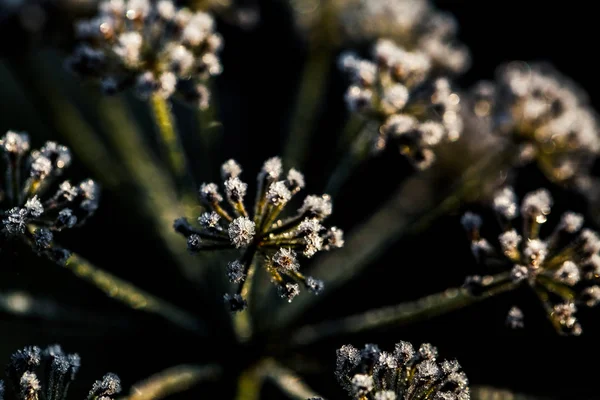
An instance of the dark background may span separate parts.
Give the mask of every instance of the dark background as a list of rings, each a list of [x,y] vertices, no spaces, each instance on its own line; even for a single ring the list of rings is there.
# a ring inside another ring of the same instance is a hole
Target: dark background
[[[303,375],[312,386],[329,399],[342,396],[333,376],[336,347],[349,342],[357,346],[372,341],[389,350],[397,340],[434,343],[445,357],[458,358],[473,384],[486,384],[532,394],[565,399],[600,399],[597,383],[598,337],[600,330],[597,309],[578,312],[585,332],[577,339],[556,336],[534,294],[524,288],[453,313],[400,329],[331,340],[303,351],[303,357],[320,361],[320,367]],[[11,352],[25,345],[60,342],[66,350],[79,352],[84,363],[73,396],[83,396],[90,383],[109,370],[121,375],[125,387],[170,365],[218,360],[240,368],[255,356],[254,351],[233,347],[225,336],[203,341],[166,324],[159,318],[131,311],[72,277],[69,272],[33,256],[1,253],[0,288],[23,290],[105,316],[102,323],[54,323],[0,314],[0,359],[7,360]],[[248,183],[265,159],[278,153],[284,140],[298,80],[306,55],[304,43],[294,31],[291,19],[278,0],[261,0],[261,24],[250,32],[221,22],[218,27],[226,42],[222,57],[224,72],[216,81],[224,137],[219,159],[235,158],[243,165]],[[465,89],[480,79],[492,78],[496,65],[513,60],[547,60],[587,90],[593,105],[599,102],[595,42],[597,17],[585,2],[550,2],[440,0],[434,3],[456,15],[460,28],[459,38],[472,50],[473,67],[456,82]],[[379,255],[359,279],[329,297],[319,309],[308,312],[304,321],[314,321],[413,299],[461,284],[467,274],[478,273],[456,213],[440,218],[428,230],[400,240],[386,252]],[[182,277],[144,218],[126,201],[131,192],[104,192],[99,212],[82,228],[61,234],[60,242],[103,268],[216,323],[220,311],[202,305],[204,287]],[[331,223],[348,230],[365,217],[411,173],[410,167],[389,153],[357,170],[335,205]],[[306,172],[308,192],[320,192],[331,165],[331,146],[346,117],[342,96],[346,82],[332,63],[328,88]],[[3,67],[0,77],[0,132],[9,129],[30,131],[34,149],[50,138],[61,138],[56,129],[39,115],[31,98]],[[579,196],[550,184],[533,166],[521,169],[515,182],[519,196],[540,186],[549,187],[556,199],[554,218],[567,209],[587,213],[586,203]],[[5,64],[27,51],[35,51],[41,43],[28,37],[8,18],[2,26],[1,42]],[[43,67],[57,71],[59,58],[71,43],[60,36],[64,16],[49,14],[50,33],[43,36],[64,48],[58,56],[49,54]],[[507,310],[517,303],[526,315],[526,330],[512,331],[503,325]],[[213,163],[213,171],[198,170],[203,149],[189,146],[189,155],[198,182],[216,174],[219,163]],[[231,380],[214,386],[204,385],[179,397],[202,395],[215,388],[226,399],[235,388]],[[91,174],[77,159],[67,175],[74,180]],[[130,95],[128,99],[138,112],[142,126],[151,130],[146,110]],[[177,105],[175,111],[182,122],[190,117],[190,111]],[[66,91],[74,84],[61,81]],[[268,387],[264,396],[276,396]],[[55,75],[68,80],[69,74]]]

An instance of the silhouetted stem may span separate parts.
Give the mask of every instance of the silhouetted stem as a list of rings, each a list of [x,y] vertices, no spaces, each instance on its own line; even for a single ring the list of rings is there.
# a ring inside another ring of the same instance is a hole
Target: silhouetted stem
[[[245,310],[237,312],[233,314],[234,320],[234,329],[237,337],[240,342],[247,342],[252,337],[253,331],[251,309],[251,300],[256,270],[258,262],[254,260],[252,255],[252,260],[248,269],[246,272],[246,278],[239,294],[247,301],[248,306]],[[252,253],[254,254],[254,249],[252,249]]]
[[[129,396],[123,398],[122,400],[158,400],[186,390],[204,381],[217,379],[221,372],[221,367],[217,365],[179,365],[164,370],[132,386]]]
[[[186,161],[185,152],[180,142],[177,134],[173,117],[171,111],[171,106],[165,98],[158,94],[153,94],[150,99],[150,103],[156,126],[157,126],[160,139],[165,152],[166,152],[169,164],[172,171],[178,179],[178,183],[182,183],[186,174]]]
[[[202,335],[206,334],[206,329],[203,323],[191,315],[177,307],[144,291],[121,279],[94,266],[89,262],[76,254],[72,254],[64,266],[76,275],[79,278],[91,284],[99,289],[108,296],[136,310],[139,310],[158,315],[175,325],[198,334]]]
[[[479,295],[474,295],[465,288],[452,288],[417,300],[372,310],[335,320],[326,321],[318,324],[306,326],[296,330],[290,340],[290,346],[296,346],[307,345],[337,335],[358,333],[372,330],[389,329],[413,323],[457,310],[512,289],[516,286],[512,281],[507,280],[508,274],[500,274],[495,276],[492,285],[497,282],[499,284]]]

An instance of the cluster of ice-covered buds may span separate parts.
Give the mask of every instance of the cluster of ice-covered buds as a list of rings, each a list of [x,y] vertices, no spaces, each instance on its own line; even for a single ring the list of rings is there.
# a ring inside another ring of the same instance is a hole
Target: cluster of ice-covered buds
[[[41,399],[52,400],[63,400],[67,398],[68,390],[74,380],[80,366],[80,357],[76,354],[65,354],[59,345],[53,345],[43,349],[36,346],[27,347],[14,353],[6,369],[6,375],[9,386],[4,394],[3,382],[0,380],[0,400],[37,400]],[[114,373],[107,373],[103,378],[94,383],[86,399],[91,400],[112,400],[121,390],[120,380]]]
[[[378,127],[374,140],[374,150],[382,150],[389,141],[396,144],[401,152],[419,169],[424,169],[431,165],[435,158],[433,148],[443,142],[456,140],[461,134],[463,125],[460,113],[460,97],[452,88],[447,78],[437,78],[432,74],[431,61],[426,54],[419,52],[409,52],[397,46],[389,40],[378,40],[373,51],[374,61],[362,60],[351,54],[343,54],[340,59],[340,67],[349,74],[352,82],[346,93],[346,101],[349,109],[376,123]]]
[[[559,333],[577,335],[581,333],[581,327],[576,318],[575,314],[579,305],[591,307],[600,303],[600,288],[597,284],[600,273],[600,238],[597,233],[587,228],[582,229],[584,220],[580,214],[569,212],[563,214],[552,233],[544,237],[540,237],[540,229],[547,220],[552,206],[552,199],[548,191],[542,189],[526,194],[519,209],[516,196],[511,188],[503,188],[494,196],[493,207],[503,229],[497,240],[501,251],[496,251],[490,242],[480,236],[481,218],[473,213],[466,213],[462,218],[462,222],[471,239],[471,248],[478,261],[483,264],[500,263],[511,269],[505,280],[515,283],[525,283],[534,289],[547,312],[549,318]],[[523,325],[523,313],[517,308],[513,308],[509,313],[507,322],[515,328]],[[468,286],[474,289],[485,284],[486,279],[481,277],[472,277],[467,280]],[[519,231],[513,227],[520,213],[523,228]]]
[[[68,257],[69,252],[53,245],[53,232],[79,225],[97,210],[99,199],[99,187],[93,180],[87,179],[75,186],[66,180],[57,185],[57,189],[54,195],[44,200],[43,196],[46,191],[56,185],[56,181],[71,162],[71,155],[68,148],[53,142],[48,142],[38,150],[31,151],[28,134],[9,131],[0,140],[0,152],[2,152],[5,166],[5,182],[0,188],[0,216],[2,223],[0,238],[0,250],[5,242],[12,239],[21,239],[39,254],[43,254],[58,262],[64,262]]]
[[[69,68],[83,77],[98,80],[106,93],[114,93],[133,85],[140,96],[145,99],[155,94],[168,99],[174,95],[203,109],[208,107],[210,94],[205,82],[211,77],[221,73],[222,68],[217,54],[222,46],[222,38],[215,30],[215,21],[210,14],[178,7],[170,0],[104,0],[99,5],[99,14],[92,19],[78,22],[75,31],[80,42],[67,62]]]
[[[352,399],[365,400],[468,400],[470,396],[467,378],[457,361],[437,361],[438,353],[435,347],[427,343],[422,344],[416,351],[410,343],[402,341],[396,344],[393,352],[381,351],[377,345],[368,344],[361,350],[347,344],[337,350],[337,359],[336,376],[341,385],[348,393]]]
[[[238,293],[224,297],[232,312],[242,310],[246,307],[246,301],[241,294],[251,266],[256,262],[263,263],[282,297],[290,301],[299,293],[301,283],[310,291],[317,294],[323,289],[323,282],[300,273],[299,255],[310,258],[318,251],[341,247],[343,243],[343,232],[335,226],[327,229],[321,224],[332,212],[331,198],[326,195],[318,196],[308,195],[296,214],[285,218],[279,218],[289,201],[305,186],[303,174],[291,168],[286,177],[282,178],[282,162],[277,156],[266,161],[258,177],[254,209],[248,210],[243,202],[249,186],[240,179],[242,169],[233,159],[224,163],[221,169],[225,192],[225,199],[216,183],[203,183],[200,188],[200,198],[209,211],[197,218],[201,228],[196,228],[182,218],[175,221],[175,229],[187,238],[188,249],[193,253],[206,250],[235,248],[243,251],[240,258],[228,264],[227,273],[231,282],[239,285]]]
[[[567,182],[587,175],[590,167],[600,150],[599,128],[596,114],[589,104],[587,96],[577,85],[548,65],[513,62],[498,68],[496,82],[483,82],[474,89],[475,103],[475,114],[488,119],[492,132],[505,136],[519,146],[518,162],[535,161],[541,170],[552,180],[558,182]]]

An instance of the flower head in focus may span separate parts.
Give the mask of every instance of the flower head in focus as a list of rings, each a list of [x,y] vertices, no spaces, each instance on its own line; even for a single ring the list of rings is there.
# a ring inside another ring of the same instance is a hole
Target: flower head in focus
[[[80,42],[67,62],[70,69],[83,77],[98,80],[106,93],[113,93],[133,86],[140,97],[147,98],[155,94],[168,99],[174,95],[203,109],[209,106],[209,91],[205,84],[210,77],[220,74],[222,69],[217,53],[222,46],[222,37],[214,31],[215,23],[211,15],[200,11],[193,12],[185,8],[177,8],[171,0],[104,0],[99,5],[99,14],[92,19],[78,22],[76,32]]]
[[[10,239],[21,239],[39,254],[45,255],[58,262],[64,262],[68,257],[68,252],[53,245],[53,233],[80,225],[97,210],[99,199],[99,186],[90,178],[74,186],[67,179],[56,185],[59,178],[71,162],[71,154],[68,148],[53,142],[48,142],[38,150],[31,151],[28,134],[9,131],[0,140],[0,148],[5,166],[4,182],[0,190],[0,216],[2,223],[0,238],[0,250]],[[57,185],[57,191],[50,197],[45,198],[45,192]]]
[[[471,239],[471,249],[479,262],[485,264],[499,263],[506,266],[510,271],[506,279],[516,284],[527,284],[535,291],[542,303],[552,323],[559,333],[577,335],[581,334],[581,328],[575,316],[578,306],[595,306],[600,300],[600,287],[596,284],[600,273],[600,238],[596,232],[582,227],[584,221],[582,215],[571,212],[565,212],[551,234],[540,236],[541,228],[546,222],[552,206],[552,199],[548,191],[541,189],[527,194],[522,201],[519,209],[515,193],[507,187],[497,191],[493,201],[493,207],[504,231],[498,237],[499,251],[480,235],[481,217],[469,212],[462,217],[462,222]],[[523,325],[523,315],[519,309],[513,308],[509,314],[507,322],[510,326],[519,327]],[[486,278],[476,277],[469,277],[467,287],[484,282]],[[520,214],[522,222],[521,229],[517,229],[514,224]]]
[[[348,393],[352,399],[361,400],[435,400],[466,400],[470,398],[468,380],[457,361],[437,361],[438,353],[436,348],[430,344],[424,343],[416,351],[411,343],[402,341],[396,344],[393,352],[381,351],[377,345],[368,344],[361,350],[347,344],[337,350],[336,376],[340,384]]]
[[[502,66],[498,69],[496,83],[484,82],[476,87],[475,96],[479,99],[475,103],[475,114],[488,119],[493,131],[513,141],[519,148],[519,162],[525,162],[534,160],[548,178],[559,183],[566,182],[586,176],[593,161],[600,151],[600,142],[599,129],[596,115],[588,103],[587,95],[571,81],[548,65],[513,62]]]
[[[435,158],[433,148],[442,142],[455,140],[460,136],[462,129],[462,121],[460,113],[460,98],[446,78],[437,78],[432,74],[430,58],[424,53],[407,51],[388,40],[379,40],[373,50],[374,61],[362,60],[351,54],[343,54],[340,59],[340,66],[349,76],[352,83],[346,93],[346,101],[348,108],[376,124],[378,133],[374,139],[374,150],[382,150],[390,141],[398,146],[400,152],[404,155],[419,169],[424,169],[431,165]]]
[[[65,354],[59,345],[53,345],[42,349],[36,346],[30,346],[16,352],[11,356],[11,360],[6,369],[7,386],[5,400],[63,400],[67,398],[69,387],[75,378],[80,366],[80,357],[76,354]],[[121,391],[120,379],[114,373],[107,373],[102,379],[95,382],[87,396],[87,400],[113,400],[115,395]],[[2,399],[3,385],[0,380],[0,399]]]
[[[232,311],[240,311],[246,307],[246,301],[243,297],[244,285],[254,263],[262,262],[282,297],[290,301],[299,293],[301,284],[316,295],[323,289],[323,283],[315,278],[303,275],[300,271],[299,256],[309,258],[320,251],[341,247],[343,243],[343,232],[336,227],[326,228],[321,224],[332,212],[331,199],[326,195],[319,196],[308,195],[295,215],[281,219],[281,214],[294,195],[304,187],[304,176],[294,169],[290,169],[287,176],[283,177],[282,162],[277,156],[265,161],[257,180],[256,200],[253,209],[247,209],[244,201],[248,185],[240,179],[241,167],[233,160],[228,161],[221,167],[225,197],[221,193],[218,186],[213,183],[203,183],[200,188],[200,198],[209,211],[197,218],[201,228],[196,228],[182,218],[175,221],[175,229],[187,238],[188,249],[192,252],[220,249],[239,249],[242,253],[240,258],[228,264],[227,273],[230,281],[239,285],[238,293],[224,296],[226,301]]]

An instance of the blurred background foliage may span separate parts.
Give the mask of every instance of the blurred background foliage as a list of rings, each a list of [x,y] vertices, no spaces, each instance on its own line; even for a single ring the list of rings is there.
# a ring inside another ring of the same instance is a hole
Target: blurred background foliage
[[[129,156],[119,135],[133,123],[157,159],[161,154],[148,106],[128,93],[105,101],[95,88],[82,84],[63,69],[63,59],[73,45],[72,20],[90,13],[91,2],[42,2],[27,15],[1,14],[0,28],[0,130],[28,131],[35,149],[48,139],[70,145],[76,157],[66,176],[75,181],[90,176],[100,181],[104,188],[99,210],[83,227],[59,235],[60,244],[80,254],[98,266],[208,320],[214,337],[201,340],[152,316],[129,309],[73,276],[69,271],[28,253],[15,255],[5,251],[0,254],[0,288],[5,294],[20,290],[56,303],[72,305],[71,321],[61,323],[0,312],[0,360],[8,360],[9,354],[25,345],[61,343],[66,350],[80,352],[83,367],[71,395],[82,395],[91,382],[108,370],[119,374],[125,387],[167,367],[178,364],[228,360],[241,369],[254,355],[229,346],[221,327],[228,323],[212,281],[193,268],[179,269],[165,242],[165,235],[143,205],[148,195],[126,168]],[[533,294],[523,288],[440,317],[386,331],[331,339],[303,350],[295,361],[308,383],[327,398],[344,398],[333,377],[336,347],[349,342],[358,346],[372,342],[388,349],[395,341],[432,342],[444,356],[458,359],[473,384],[484,384],[547,397],[567,399],[600,399],[596,380],[597,336],[600,332],[597,309],[579,311],[584,333],[579,339],[556,336]],[[226,41],[222,56],[223,74],[214,81],[215,114],[199,114],[177,103],[173,107],[193,175],[188,189],[217,178],[221,161],[234,157],[251,178],[266,158],[282,153],[307,51],[306,41],[295,29],[287,4],[281,0],[259,0],[256,5],[260,16],[255,28],[242,28],[227,12],[217,13],[218,29]],[[456,82],[465,89],[479,80],[492,78],[496,66],[510,60],[547,60],[586,89],[598,110],[600,86],[592,59],[595,16],[590,6],[543,2],[438,0],[435,5],[454,14],[460,26],[459,39],[470,48],[473,58],[472,68]],[[474,197],[473,203],[435,219],[426,228],[404,235],[370,261],[367,270],[305,314],[303,322],[315,322],[379,306],[400,303],[462,284],[466,275],[479,272],[458,219],[465,209],[483,210]],[[347,231],[375,211],[413,172],[407,162],[390,151],[358,168],[335,201],[331,223]],[[333,150],[348,115],[342,98],[347,83],[332,59],[304,170],[308,192],[320,193],[339,153]],[[584,198],[552,184],[532,165],[520,169],[514,182],[518,195],[540,187],[549,188],[555,199],[555,219],[566,209],[590,215]],[[461,145],[452,145],[443,160],[448,170],[432,177],[426,193],[415,191],[402,201],[419,203],[424,195],[443,196],[455,174],[453,169],[470,161],[457,156]],[[205,384],[175,397],[184,398],[216,392],[219,398],[230,397],[236,385],[226,382]],[[525,313],[526,330],[512,331],[503,324],[507,310],[518,302]],[[91,161],[79,155],[78,146],[106,147],[107,162]],[[192,262],[210,264],[218,271],[210,279],[225,279],[215,260],[202,256]],[[96,144],[80,139],[90,130],[100,140]],[[263,398],[277,398],[278,392],[266,386]],[[185,254],[185,240],[174,236],[181,250]],[[159,189],[161,176],[153,176]],[[188,209],[190,218],[198,213]],[[235,376],[235,367],[226,377]]]

